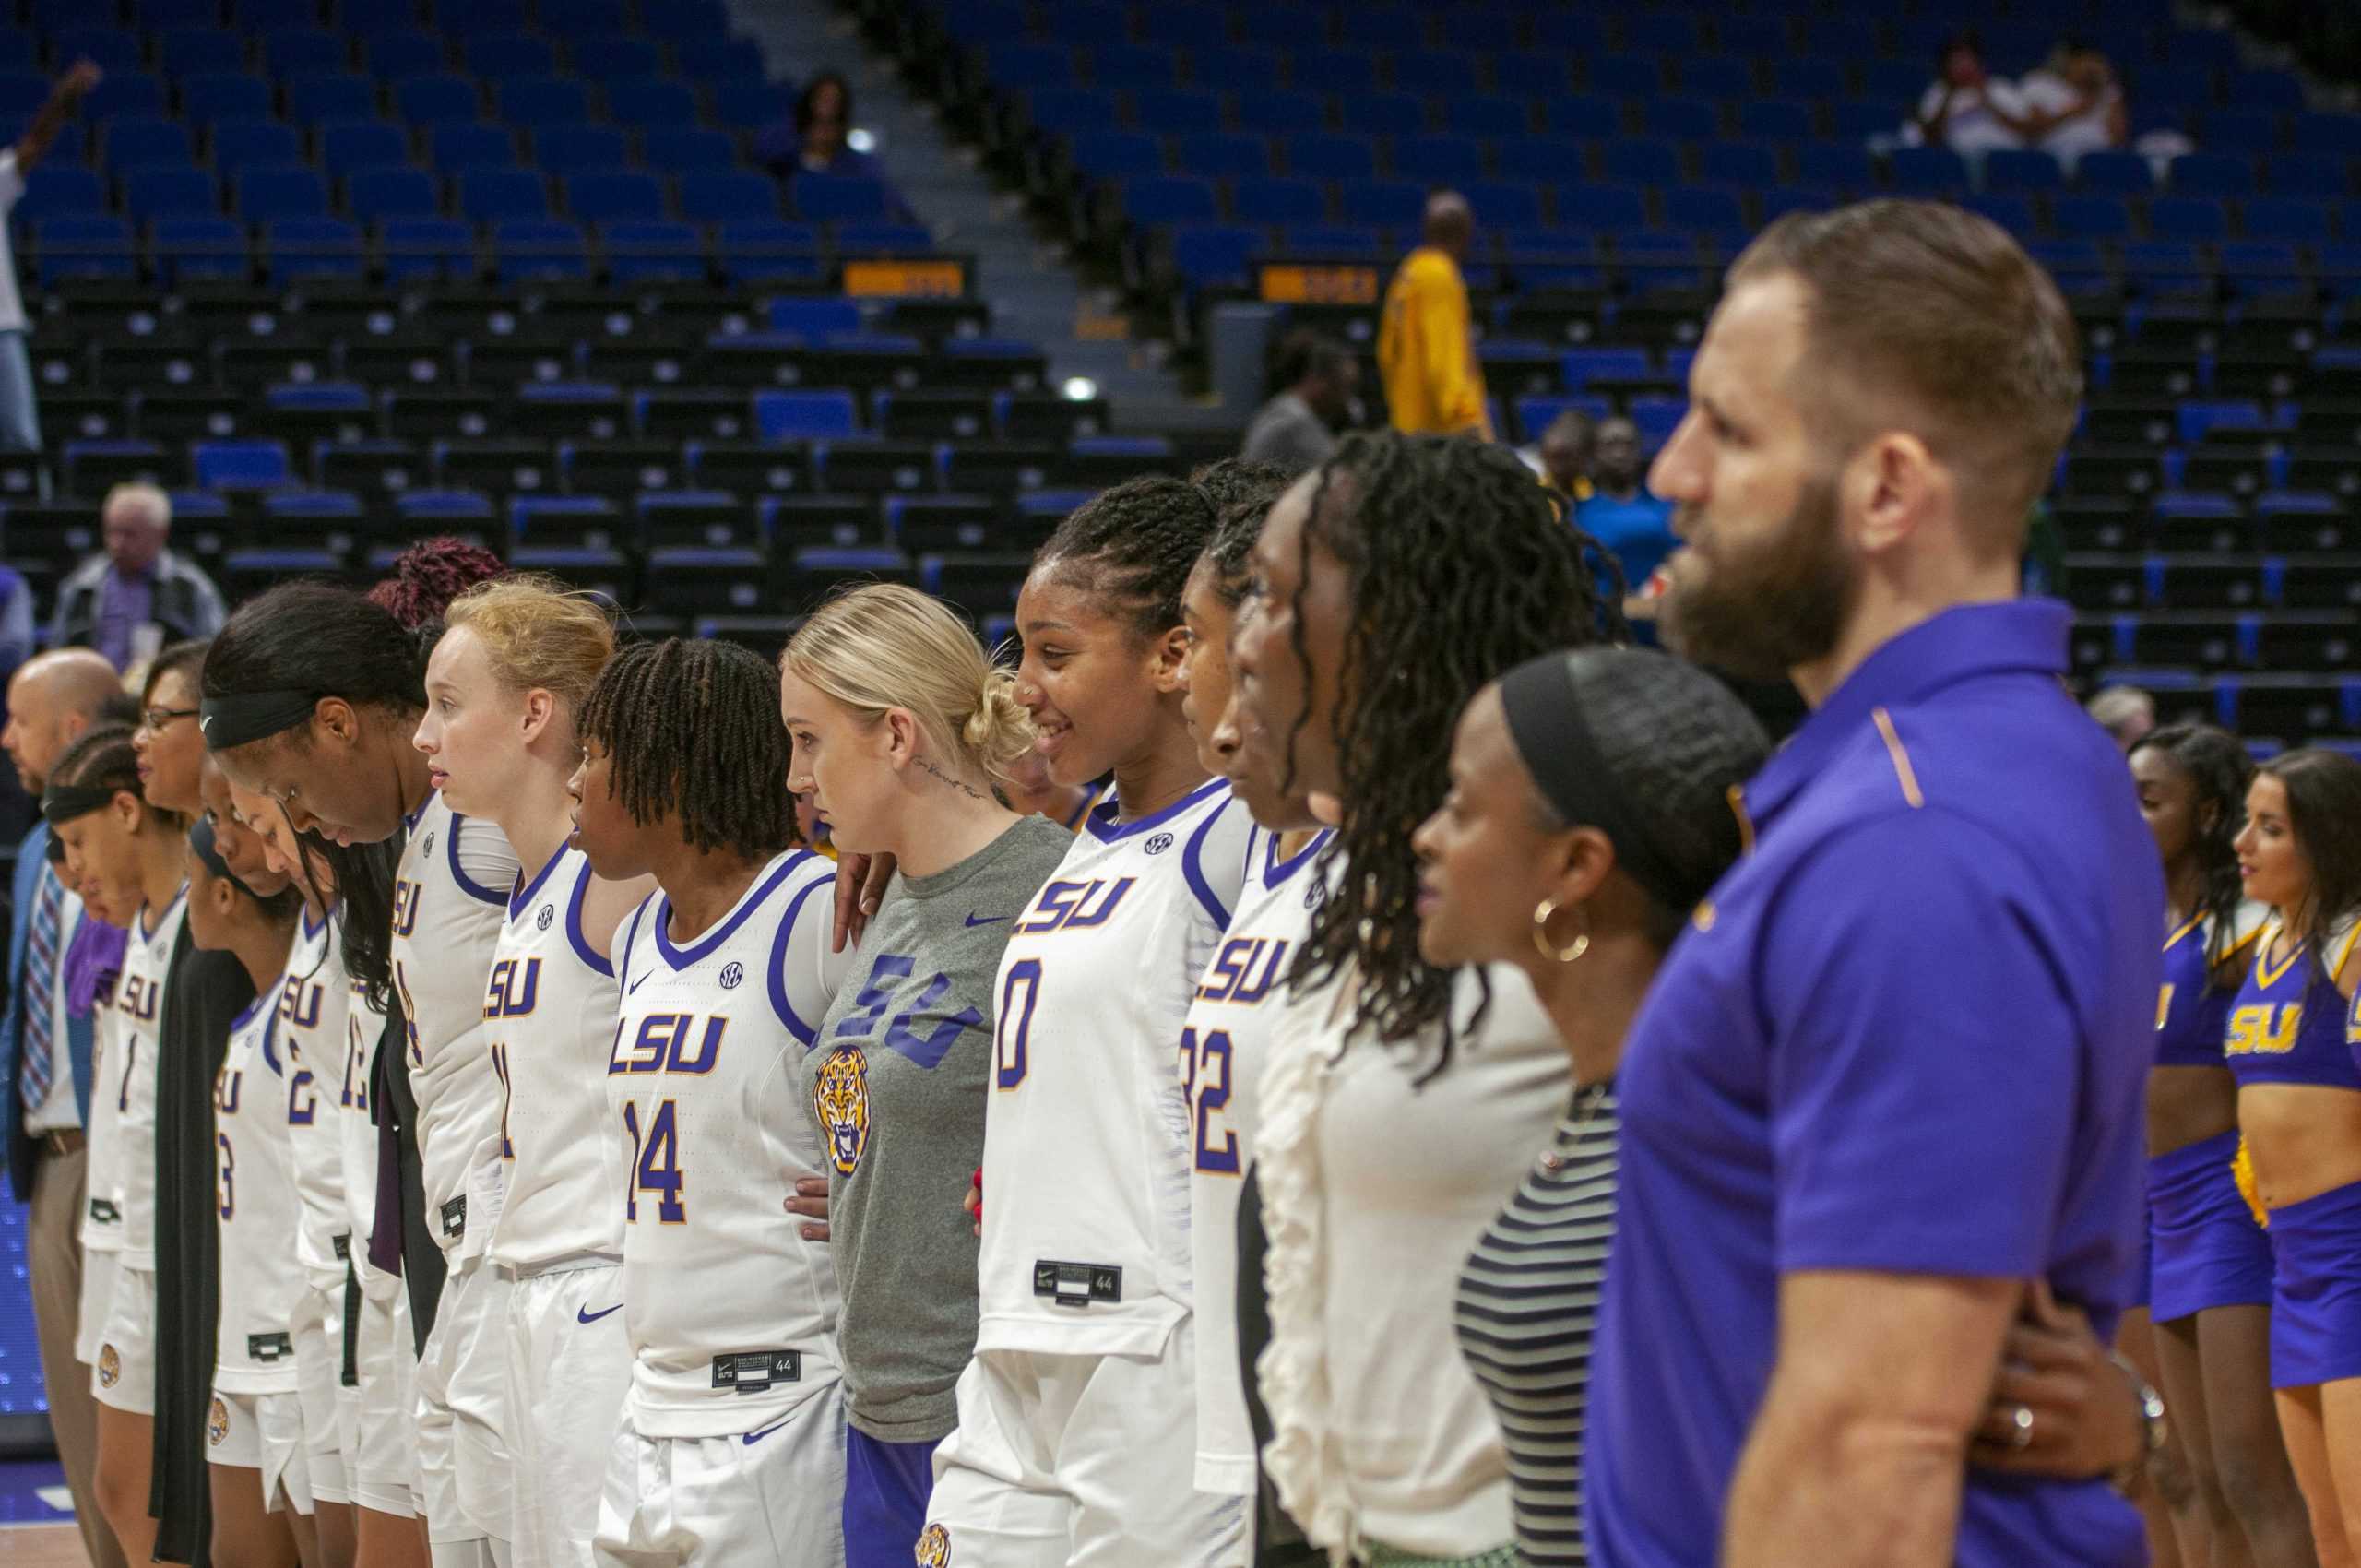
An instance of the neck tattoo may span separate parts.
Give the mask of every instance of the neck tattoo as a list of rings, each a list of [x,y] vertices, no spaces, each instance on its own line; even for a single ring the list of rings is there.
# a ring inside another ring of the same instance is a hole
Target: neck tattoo
[[[948,774],[924,757],[915,758],[915,766],[924,772],[955,790],[979,802],[987,799],[983,793],[972,786]]]

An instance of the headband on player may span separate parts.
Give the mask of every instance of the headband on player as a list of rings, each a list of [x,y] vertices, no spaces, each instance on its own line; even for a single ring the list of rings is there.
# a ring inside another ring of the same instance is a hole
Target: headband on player
[[[109,804],[116,794],[123,791],[119,787],[103,785],[66,785],[52,782],[44,790],[40,809],[44,821],[53,826],[95,812]]]
[[[188,837],[192,849],[212,876],[230,881],[251,897],[259,897],[228,865],[219,850],[216,830],[210,819],[200,815],[191,828]]]
[[[1618,865],[1645,892],[1670,910],[1689,910],[1711,890],[1712,882],[1684,875],[1659,854],[1625,812],[1616,785],[1584,719],[1567,654],[1552,653],[1519,665],[1501,678],[1501,690],[1511,735],[1524,763],[1547,801],[1567,825],[1593,826],[1606,834],[1614,849]]]
[[[219,753],[288,731],[310,719],[322,694],[309,689],[274,689],[204,698],[200,707],[200,731],[208,750]]]

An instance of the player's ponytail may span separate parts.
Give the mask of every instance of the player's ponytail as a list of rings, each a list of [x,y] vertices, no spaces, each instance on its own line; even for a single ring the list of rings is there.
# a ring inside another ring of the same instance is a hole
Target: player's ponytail
[[[813,613],[782,652],[781,667],[867,722],[873,723],[896,707],[914,715],[934,753],[966,773],[996,783],[1011,783],[1010,770],[1034,742],[1033,721],[1015,698],[1014,673],[993,668],[970,628],[942,602],[905,586],[866,585],[833,598]]]

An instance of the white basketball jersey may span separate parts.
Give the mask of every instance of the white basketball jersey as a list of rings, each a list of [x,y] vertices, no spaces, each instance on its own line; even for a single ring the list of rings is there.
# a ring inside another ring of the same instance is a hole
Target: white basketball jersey
[[[1133,822],[1118,822],[1112,797],[1094,808],[1063,862],[1014,925],[996,987],[994,1091],[987,1111],[979,1348],[1050,1353],[1157,1355],[1191,1304],[1190,1194],[1193,1132],[1176,1053],[1193,992],[1241,891],[1251,820],[1222,780],[1212,780],[1169,808]]]
[[[1236,1312],[1238,1215],[1243,1177],[1252,1162],[1256,1092],[1289,971],[1318,901],[1318,880],[1307,870],[1331,836],[1322,831],[1297,856],[1280,861],[1277,836],[1258,827],[1253,834],[1248,878],[1234,917],[1196,990],[1180,1043],[1180,1070],[1193,1121],[1191,1229],[1193,1258],[1197,1407],[1195,1488],[1212,1494],[1254,1495],[1257,1453],[1240,1383]]]
[[[347,1049],[346,1029],[350,984],[337,944],[333,920],[324,916],[315,926],[308,911],[301,917],[278,998],[279,1035],[287,1068],[287,1121],[292,1144],[293,1175],[301,1208],[295,1253],[310,1280],[321,1289],[341,1289],[346,1266],[336,1239],[350,1233],[345,1200],[340,1097]]]
[[[120,987],[120,975],[96,995],[93,1004],[93,1049],[86,1150],[86,1200],[77,1235],[84,1249],[116,1253],[124,1248],[120,1169],[122,1069],[127,1059],[126,1025],[115,1004]]]
[[[298,1385],[291,1327],[293,1309],[305,1286],[305,1269],[289,1242],[302,1223],[290,1123],[290,1087],[296,1070],[281,1033],[276,986],[261,994],[233,1024],[215,1085],[216,1206],[219,1223],[219,1301],[215,1388],[221,1393],[255,1394],[292,1392]]]
[[[686,945],[671,941],[670,899],[657,894],[633,913],[616,947],[622,1009],[606,1070],[607,1096],[622,1136],[624,1321],[635,1358],[628,1416],[641,1437],[708,1437],[747,1433],[839,1380],[836,1331],[840,1294],[828,1245],[801,1238],[801,1221],[782,1206],[797,1178],[824,1170],[824,1151],[798,1088],[797,1064],[814,1039],[847,959],[830,953],[835,865],[807,851],[789,850],[768,864],[728,916]]]
[[[109,1067],[109,1082],[93,1089],[113,1095],[117,1117],[114,1180],[122,1222],[122,1262],[125,1268],[153,1271],[156,1192],[156,1134],[159,1039],[166,979],[184,927],[185,885],[151,927],[144,926],[145,909],[129,931],[115,1004],[121,1028],[117,1039],[123,1051]]]
[[[484,1039],[484,986],[518,869],[515,856],[496,825],[453,813],[437,791],[414,818],[397,868],[391,949],[397,992],[407,1017],[408,1067],[415,1097],[426,1218],[430,1230],[445,1252],[468,1244],[467,1199],[469,1173],[481,1146],[499,1134],[504,1098]],[[483,1239],[479,1235],[466,1250],[481,1253]]]
[[[616,1028],[620,992],[610,958],[600,956],[581,927],[584,901],[593,877],[586,856],[566,848],[511,898],[492,964],[484,1005],[487,1046],[504,1087],[504,1151],[507,1163],[505,1200],[490,1242],[490,1258],[523,1273],[569,1259],[619,1259],[623,1249],[623,1218],[613,1200],[624,1168],[620,1120],[610,1105],[603,1077]]]
[[[383,1301],[400,1290],[399,1277],[373,1268],[368,1262],[369,1243],[374,1228],[380,1159],[380,1133],[372,1109],[371,1068],[387,1021],[385,1012],[373,1004],[362,982],[349,980],[338,1089],[337,1127],[343,1179],[346,1248],[356,1277],[374,1299]]]

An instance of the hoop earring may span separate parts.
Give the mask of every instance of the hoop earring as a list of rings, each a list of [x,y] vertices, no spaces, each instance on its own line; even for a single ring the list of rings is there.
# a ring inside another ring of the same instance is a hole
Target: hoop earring
[[[1586,953],[1591,944],[1585,917],[1584,928],[1570,945],[1560,948],[1553,944],[1548,932],[1548,924],[1560,908],[1552,900],[1545,898],[1536,905],[1533,918],[1532,939],[1536,949],[1544,957],[1560,964],[1574,963]],[[1573,906],[1577,915],[1581,913],[1579,906]]]

